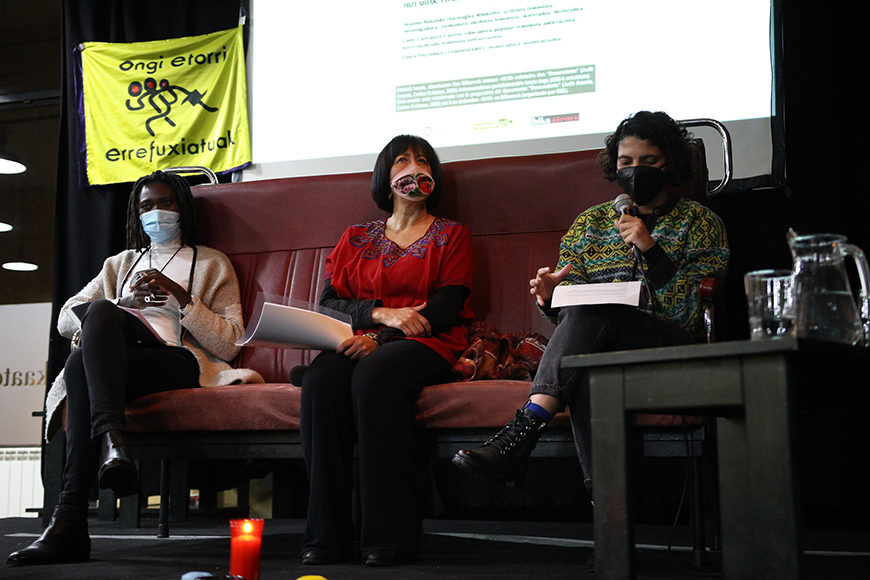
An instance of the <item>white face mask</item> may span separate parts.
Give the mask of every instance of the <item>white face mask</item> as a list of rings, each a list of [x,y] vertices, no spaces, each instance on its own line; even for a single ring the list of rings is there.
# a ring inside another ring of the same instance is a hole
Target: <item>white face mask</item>
[[[154,243],[165,243],[175,238],[180,232],[180,213],[173,211],[156,209],[144,213],[140,215],[140,220],[144,231]]]
[[[427,173],[422,171],[418,168],[411,168],[397,175],[391,183],[391,190],[397,195],[406,199],[414,201],[419,201],[427,199],[434,189],[435,185],[434,179]]]

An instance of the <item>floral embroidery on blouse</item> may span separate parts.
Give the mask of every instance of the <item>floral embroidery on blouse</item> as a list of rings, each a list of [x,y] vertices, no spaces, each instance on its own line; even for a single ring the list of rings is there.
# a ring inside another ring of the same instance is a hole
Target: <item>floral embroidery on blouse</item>
[[[419,258],[424,258],[429,245],[442,246],[449,242],[449,234],[445,229],[457,223],[444,218],[436,218],[430,226],[426,233],[406,248],[401,248],[394,242],[385,236],[385,230],[386,220],[378,220],[357,226],[365,229],[365,232],[351,236],[349,240],[350,244],[363,249],[363,259],[376,259],[381,256],[384,267],[388,268],[401,258],[407,255]]]

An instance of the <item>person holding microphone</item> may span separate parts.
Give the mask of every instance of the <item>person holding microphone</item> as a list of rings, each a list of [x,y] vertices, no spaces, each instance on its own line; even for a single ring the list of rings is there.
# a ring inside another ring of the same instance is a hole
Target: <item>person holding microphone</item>
[[[568,407],[578,456],[588,491],[592,490],[588,390],[585,372],[581,369],[561,370],[561,359],[567,355],[683,344],[703,338],[702,307],[697,291],[699,280],[705,277],[724,278],[730,253],[721,219],[700,203],[679,196],[672,188],[692,178],[690,141],[686,130],[663,112],[641,111],[623,120],[612,135],[608,136],[597,161],[607,179],[618,181],[631,200],[598,204],[581,213],[561,241],[557,268],[541,267],[530,282],[530,291],[542,313],[557,325],[543,355],[525,406],[517,410],[514,419],[478,448],[458,450],[452,461],[456,466],[486,480],[502,484],[523,484],[529,456],[552,416]],[[639,307],[615,304],[550,307],[554,289],[559,284],[588,284],[643,280],[651,293],[647,306]]]

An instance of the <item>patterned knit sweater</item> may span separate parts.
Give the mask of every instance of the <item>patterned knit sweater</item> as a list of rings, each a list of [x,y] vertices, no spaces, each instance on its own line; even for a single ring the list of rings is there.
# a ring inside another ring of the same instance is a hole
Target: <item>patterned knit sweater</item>
[[[655,314],[674,322],[698,338],[703,335],[702,309],[697,289],[700,278],[711,276],[720,280],[725,276],[729,255],[725,229],[719,217],[700,203],[684,198],[678,198],[672,206],[666,205],[662,214],[658,216],[651,235],[658,244],[643,254],[642,266],[655,294]],[[642,279],[640,273],[636,271],[633,251],[622,239],[613,222],[620,217],[610,201],[592,207],[580,214],[561,241],[558,269],[570,263],[574,266],[561,284],[573,284],[629,281]]]

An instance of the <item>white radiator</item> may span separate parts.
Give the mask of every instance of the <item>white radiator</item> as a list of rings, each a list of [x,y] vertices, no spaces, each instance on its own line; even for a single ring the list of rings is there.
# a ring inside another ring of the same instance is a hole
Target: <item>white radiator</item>
[[[25,447],[21,448],[0,448],[0,518],[9,517],[38,517],[36,512],[27,512],[27,508],[37,508],[43,505],[43,489],[41,475],[41,449],[37,447]]]

